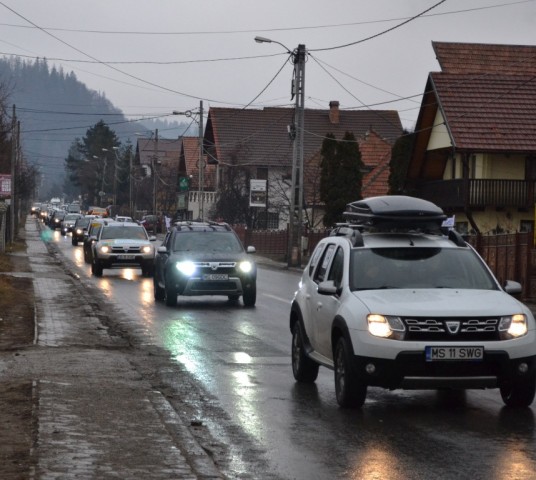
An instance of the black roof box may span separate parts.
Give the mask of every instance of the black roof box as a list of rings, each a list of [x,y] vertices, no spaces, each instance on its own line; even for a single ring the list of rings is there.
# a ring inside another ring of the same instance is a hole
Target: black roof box
[[[444,213],[442,209],[433,203],[425,200],[408,196],[395,195],[391,196],[383,196],[371,197],[353,202],[348,204],[346,210],[343,215],[348,222],[371,227],[385,227],[394,228],[398,227],[411,228],[438,228],[447,217]]]

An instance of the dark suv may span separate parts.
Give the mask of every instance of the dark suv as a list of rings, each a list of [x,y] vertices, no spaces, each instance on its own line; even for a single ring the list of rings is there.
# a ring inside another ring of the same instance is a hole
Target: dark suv
[[[179,222],[167,233],[162,245],[157,250],[154,267],[154,300],[165,300],[166,305],[174,307],[177,303],[177,296],[226,295],[232,301],[237,301],[242,294],[244,306],[253,307],[256,301],[256,266],[248,253],[255,253],[255,248],[250,246],[246,251],[237,235],[227,224],[208,222]]]

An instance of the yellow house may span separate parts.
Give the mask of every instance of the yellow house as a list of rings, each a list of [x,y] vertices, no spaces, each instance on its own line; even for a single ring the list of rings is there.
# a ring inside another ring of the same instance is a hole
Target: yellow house
[[[406,191],[440,205],[447,214],[455,215],[457,228],[462,232],[486,233],[499,232],[534,231],[536,171],[536,46],[477,44],[432,42],[442,72],[430,72],[415,129],[415,141],[407,173]]]

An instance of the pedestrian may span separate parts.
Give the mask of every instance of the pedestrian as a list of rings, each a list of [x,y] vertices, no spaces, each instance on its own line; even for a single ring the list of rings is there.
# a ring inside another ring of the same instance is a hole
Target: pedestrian
[[[171,223],[171,219],[166,213],[165,215],[165,220],[166,232],[169,232],[170,230]]]

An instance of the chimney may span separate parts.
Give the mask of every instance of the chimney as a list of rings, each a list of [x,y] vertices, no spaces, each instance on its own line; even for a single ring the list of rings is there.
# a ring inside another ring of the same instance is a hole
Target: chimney
[[[333,124],[339,124],[339,101],[330,101],[329,106],[330,107],[329,116],[330,122]]]

